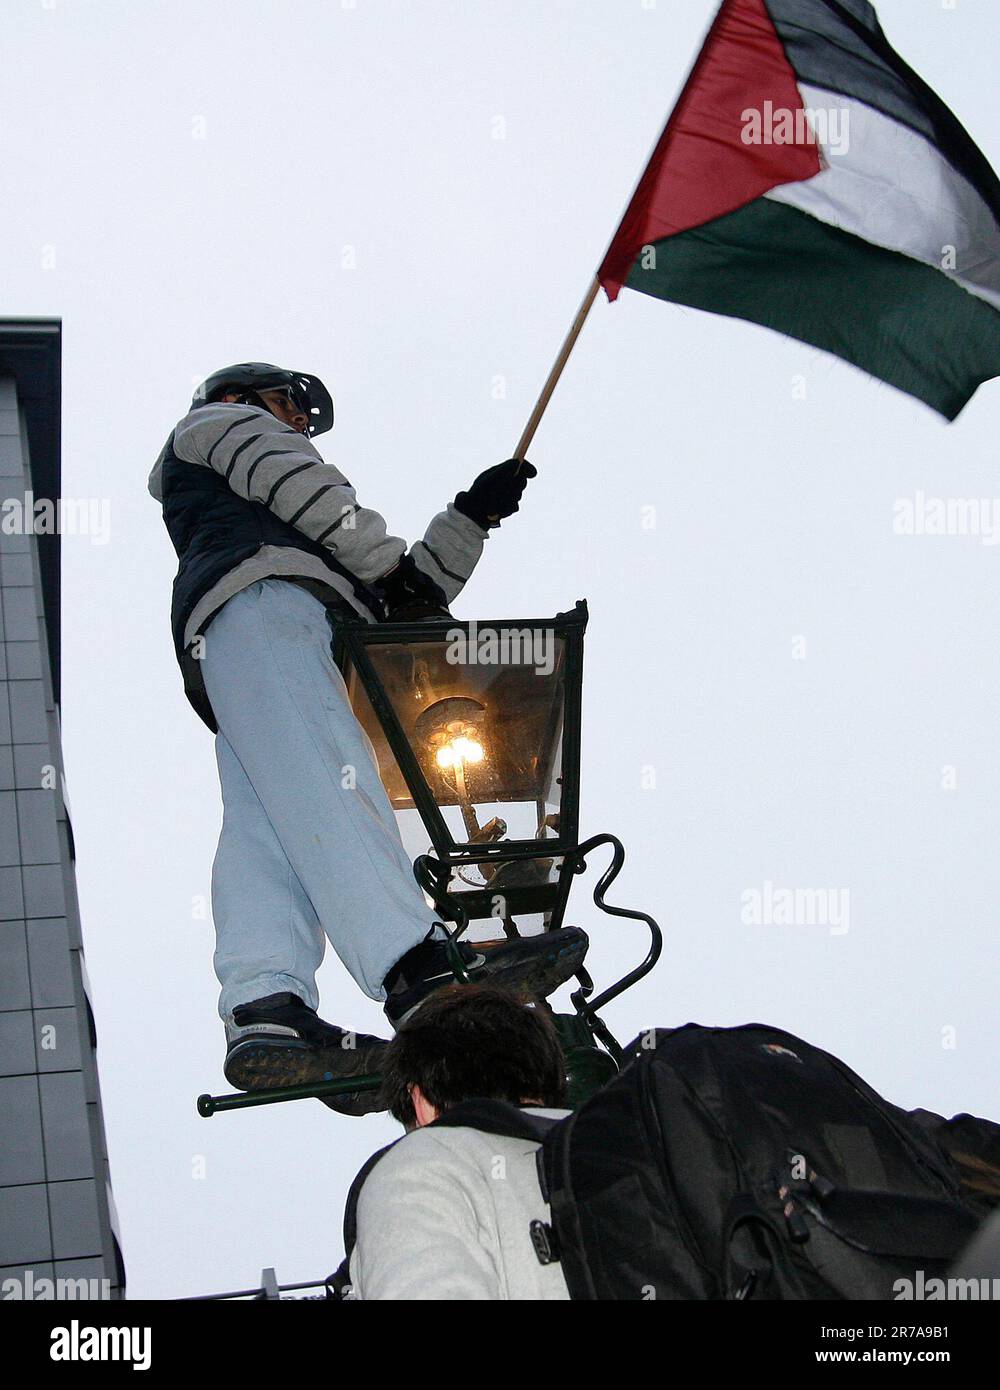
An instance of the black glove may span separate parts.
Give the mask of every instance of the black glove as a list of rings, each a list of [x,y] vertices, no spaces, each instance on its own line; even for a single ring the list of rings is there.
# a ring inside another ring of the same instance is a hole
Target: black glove
[[[404,554],[396,567],[375,586],[382,598],[385,614],[384,621],[404,622],[432,618],[451,618],[444,591],[417,566],[411,555]]]
[[[530,462],[511,459],[488,469],[479,475],[468,491],[460,492],[454,500],[455,507],[485,530],[498,527],[501,520],[515,513],[528,479],[536,476],[537,470]]]

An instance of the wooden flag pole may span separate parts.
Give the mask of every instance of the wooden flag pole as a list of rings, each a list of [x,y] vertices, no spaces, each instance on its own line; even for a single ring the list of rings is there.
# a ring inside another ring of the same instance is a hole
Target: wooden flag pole
[[[522,461],[531,443],[550,399],[600,288],[600,281],[595,275],[559,352],[512,457]]]
[[[531,442],[600,288],[600,279],[595,274],[518,443],[513,458],[522,461]],[[671,116],[658,137],[638,178],[617,230],[601,263],[602,267],[620,235],[638,194],[650,172],[653,161],[665,142],[673,117]],[[681,106],[694,81],[702,59],[712,36],[723,23],[733,0],[721,0],[719,7],[702,48],[691,69],[674,109],[675,113]]]

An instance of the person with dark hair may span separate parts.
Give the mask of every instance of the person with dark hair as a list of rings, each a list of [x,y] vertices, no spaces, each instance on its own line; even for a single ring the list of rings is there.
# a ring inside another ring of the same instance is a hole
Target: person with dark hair
[[[401,1028],[385,1054],[382,1101],[408,1133],[363,1168],[348,1203],[351,1297],[361,1300],[567,1300],[569,1295],[559,1263],[540,1264],[530,1238],[531,1223],[550,1220],[535,1168],[538,1143],[434,1122],[468,1099],[504,1101],[554,1120],[567,1115],[565,1062],[555,1029],[546,1010],[499,986],[449,985],[431,996]]]
[[[520,1105],[559,1106],[565,1098],[566,1085],[563,1053],[548,1013],[527,1004],[512,991],[494,986],[455,986],[445,989],[420,1009],[387,1051],[383,1073],[382,1104],[408,1131],[432,1122],[442,1111],[471,1098],[490,1098]]]

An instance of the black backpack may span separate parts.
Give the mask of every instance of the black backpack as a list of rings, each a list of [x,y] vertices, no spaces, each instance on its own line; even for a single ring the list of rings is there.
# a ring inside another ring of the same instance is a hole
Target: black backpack
[[[548,1120],[499,1101],[469,1101],[448,1111],[434,1123],[539,1140],[539,1175],[552,1223],[534,1222],[531,1236],[540,1262],[560,1261],[572,1299],[890,1299],[902,1292],[897,1281],[942,1276],[975,1232],[980,1214],[966,1199],[956,1168],[929,1128],[885,1101],[836,1058],[780,1030],[757,1025],[726,1029],[692,1025],[642,1034],[626,1050],[628,1064],[620,1074],[563,1121]],[[349,1197],[344,1236],[351,1254],[357,1193],[374,1160],[363,1169]]]

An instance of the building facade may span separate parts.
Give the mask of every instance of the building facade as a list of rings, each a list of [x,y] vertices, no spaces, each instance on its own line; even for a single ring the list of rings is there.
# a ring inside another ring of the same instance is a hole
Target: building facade
[[[60,741],[60,537],[52,527],[51,506],[60,495],[61,326],[59,320],[0,320],[0,1297],[123,1297],[124,1271],[111,1188],[98,1078],[96,1029],[90,1001],[75,883],[73,835],[67,802]]]

